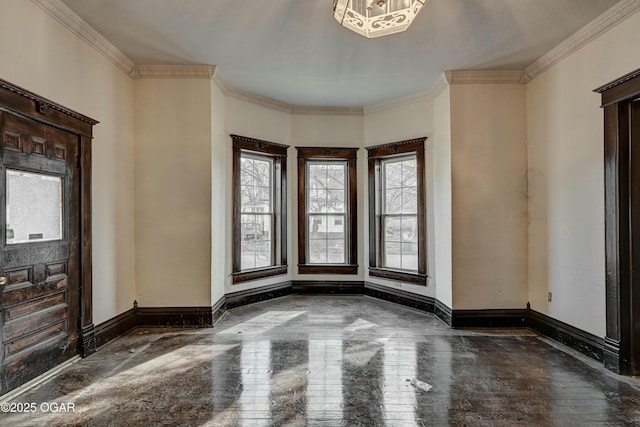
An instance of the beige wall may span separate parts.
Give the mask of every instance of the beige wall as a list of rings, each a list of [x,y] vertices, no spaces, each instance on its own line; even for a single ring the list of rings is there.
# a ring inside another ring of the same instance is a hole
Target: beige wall
[[[433,170],[435,150],[434,145],[434,123],[433,98],[426,95],[411,102],[404,103],[379,110],[367,111],[364,117],[364,125],[365,147],[420,137],[428,137],[425,146],[426,175],[427,225],[428,248],[427,253],[427,272],[429,276],[427,287],[383,279],[366,275],[365,279],[370,282],[425,296],[435,297],[437,284],[434,279],[435,266],[434,249],[435,239],[433,193]],[[363,211],[362,220],[364,235],[364,243],[365,253],[364,264],[368,266],[368,232],[369,220],[367,212]],[[364,209],[368,206],[367,165],[365,161],[362,169],[364,200]],[[367,153],[364,149],[361,155],[366,159]]]
[[[427,160],[428,174],[431,178],[432,185],[426,189],[433,195],[427,199],[432,203],[430,216],[433,222],[433,231],[430,235],[430,245],[429,249],[430,265],[434,265],[429,273],[435,283],[436,298],[451,309],[453,307],[452,296],[452,207],[451,184],[451,112],[450,88],[448,84],[435,95],[433,111],[434,123],[434,134],[431,142],[432,154]]]
[[[146,79],[135,82],[135,174],[136,196],[135,228],[136,240],[136,285],[138,304],[143,307],[206,306],[211,304],[211,191],[211,132],[211,80]]]
[[[552,67],[527,85],[528,154],[529,162],[529,298],[533,309],[599,336],[605,336],[605,286],[603,160],[603,111],[599,108],[600,96],[591,90],[639,67],[640,61],[639,39],[640,13],[632,16]],[[552,292],[552,302],[547,301],[547,292]]]
[[[301,146],[354,147],[363,147],[364,136],[363,115],[315,115],[295,114],[292,117],[292,131],[291,138],[293,147]],[[289,161],[293,179],[289,179],[289,197],[292,211],[289,217],[291,226],[294,231],[290,240],[292,245],[290,270],[291,268],[293,280],[336,280],[343,281],[363,280],[364,268],[364,246],[363,242],[364,232],[362,219],[364,215],[364,194],[366,190],[366,155],[365,150],[359,149],[357,153],[357,208],[358,228],[357,232],[358,258],[358,275],[330,275],[298,274],[298,230],[297,178],[298,174],[297,161],[297,152],[294,147],[289,151]]]
[[[526,115],[525,86],[517,84],[492,85],[488,84],[457,84],[450,87],[451,117],[452,222],[453,309],[525,308],[527,301],[527,186]]]
[[[228,147],[230,143],[225,132],[225,97],[216,84],[211,84],[211,234],[211,306],[224,297],[226,280],[228,273],[226,265],[230,265],[231,245],[226,235],[226,222],[230,216],[230,209],[221,208],[227,206],[227,191],[232,185],[228,178],[228,169],[231,169],[231,164],[226,155]]]
[[[225,103],[225,125],[226,139],[223,145],[219,146],[220,150],[215,154],[224,158],[227,163],[226,172],[227,183],[232,183],[232,142],[229,135],[233,134],[260,139],[287,145],[291,144],[292,117],[290,113],[259,105],[246,101],[227,96]],[[231,281],[232,262],[231,258],[232,226],[232,185],[227,185],[226,190],[226,203],[223,208],[225,212],[225,232],[227,244],[225,267],[225,293],[231,293],[291,280],[292,262],[292,244],[293,236],[289,240],[288,252],[289,271],[287,275],[276,276],[264,279],[240,283],[233,285]],[[295,149],[289,147],[287,163],[287,177],[295,177]],[[296,199],[290,199],[288,216],[289,220],[287,234],[292,236],[291,220],[292,212],[296,212]],[[289,191],[291,188],[291,181],[289,181]]]
[[[100,323],[132,307],[135,296],[134,245],[133,81],[124,73],[95,50],[66,29],[41,9],[29,1],[17,0],[2,0],[0,4],[0,38],[4,41],[0,46],[0,77],[100,121],[94,128],[92,189],[93,195],[93,281],[94,323]]]

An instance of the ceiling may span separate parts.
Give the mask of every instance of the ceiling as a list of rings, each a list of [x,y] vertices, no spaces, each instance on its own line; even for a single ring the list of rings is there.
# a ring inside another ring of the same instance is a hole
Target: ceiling
[[[368,105],[430,89],[444,70],[523,69],[618,2],[618,0],[429,0],[408,31],[376,39],[366,39],[338,25],[332,14],[332,0],[61,0],[137,64],[214,64],[227,83],[235,88],[295,105],[351,107]]]

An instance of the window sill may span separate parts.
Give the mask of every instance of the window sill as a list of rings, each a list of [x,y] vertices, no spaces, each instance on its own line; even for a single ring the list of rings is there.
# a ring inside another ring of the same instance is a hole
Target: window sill
[[[369,267],[369,274],[370,276],[405,282],[417,285],[426,286],[427,284],[427,274],[414,273],[375,267]]]
[[[288,268],[285,264],[284,266],[274,266],[258,269],[246,271],[238,272],[232,274],[232,284],[235,284],[258,279],[279,275],[287,274]]]
[[[298,274],[335,274],[356,275],[358,272],[358,265],[334,264],[298,264]]]

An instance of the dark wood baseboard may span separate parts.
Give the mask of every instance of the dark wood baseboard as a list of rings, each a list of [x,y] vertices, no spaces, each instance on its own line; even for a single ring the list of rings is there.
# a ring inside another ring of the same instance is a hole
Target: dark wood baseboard
[[[620,350],[620,342],[607,337],[604,338],[603,353],[603,363],[605,367],[615,373],[620,374],[626,373],[621,359]]]
[[[138,326],[166,326],[189,327],[208,327],[212,325],[212,307],[152,307],[146,308],[138,307],[136,313],[138,320]]]
[[[434,314],[450,327],[452,326],[452,318],[453,314],[452,309],[441,302],[437,299],[435,299]]]
[[[292,281],[292,292],[299,294],[340,294],[344,295],[348,294],[355,295],[362,295],[364,290],[364,283],[361,281],[343,281],[339,282],[325,281]]]
[[[364,295],[408,306],[435,315],[448,325],[455,328],[492,328],[527,327],[545,336],[568,346],[591,358],[604,363],[605,367],[615,372],[620,372],[620,354],[619,343],[601,338],[538,312],[528,309],[453,310],[435,298],[416,294],[400,289],[362,281],[288,281],[257,288],[227,294],[210,307],[141,308],[136,305],[131,309],[95,327],[95,344],[99,347],[137,327],[164,326],[195,327],[210,327],[222,316],[227,309],[292,294],[309,294]]]
[[[561,343],[589,357],[598,361],[603,362],[603,354],[605,350],[605,340],[592,334],[533,310],[528,310],[527,326],[545,336]]]
[[[95,327],[95,340],[97,348],[101,347],[112,340],[120,336],[125,334],[137,326],[138,326],[138,321],[135,307],[126,311],[107,321],[100,324]]]
[[[214,304],[213,305],[211,309],[212,315],[212,326],[220,319],[225,312],[226,310],[226,297],[224,296],[221,298]]]
[[[452,310],[451,327],[456,328],[500,328],[527,327],[527,309],[482,309],[480,310]]]
[[[431,297],[416,294],[405,291],[401,289],[380,285],[370,282],[364,282],[364,294],[376,298],[396,303],[417,309],[425,312],[435,314],[435,299]]]
[[[225,295],[225,308],[232,308],[245,305],[292,294],[292,282],[288,281],[275,284],[247,290],[230,293]]]

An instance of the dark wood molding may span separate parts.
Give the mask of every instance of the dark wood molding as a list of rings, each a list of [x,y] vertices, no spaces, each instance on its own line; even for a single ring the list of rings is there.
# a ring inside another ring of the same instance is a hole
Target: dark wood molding
[[[375,267],[369,267],[368,271],[370,276],[378,277],[396,281],[404,282],[418,285],[427,286],[427,275],[425,274],[414,273]]]
[[[359,148],[355,147],[309,147],[295,146],[298,154],[298,159],[350,159],[355,160],[357,157],[357,152]]]
[[[640,157],[638,148],[640,144],[640,105],[637,101],[640,97],[640,70],[636,70],[595,90],[600,93],[604,110],[604,151],[605,235],[606,309],[606,327],[605,366],[615,372],[635,375],[640,374],[640,185]]]
[[[582,330],[563,322],[533,310],[529,310],[527,318],[527,326],[537,332],[545,336],[563,344],[591,358],[601,362],[603,361],[603,353],[605,349],[605,339],[601,338]]]
[[[423,286],[427,286],[427,254],[426,217],[426,165],[424,144],[427,138],[423,137],[414,139],[368,147],[368,189],[369,201],[368,205],[369,227],[369,275],[392,280],[401,281]],[[384,243],[382,201],[381,202],[382,182],[381,170],[384,161],[399,156],[404,156],[414,154],[416,159],[417,207],[417,213],[416,217],[417,225],[418,264],[416,272],[405,272],[383,267],[383,249]]]
[[[226,294],[225,299],[225,308],[227,309],[250,304],[287,295],[292,294],[292,283],[289,281],[279,283],[241,291]]]
[[[365,290],[363,294],[376,298],[396,303],[423,311],[429,313],[436,314],[434,297],[425,296],[405,291],[401,289],[385,286],[370,282],[365,282],[364,285]]]
[[[231,134],[233,142],[234,149],[241,150],[248,150],[276,156],[286,157],[289,146],[287,145],[277,143],[248,137]]]
[[[358,274],[358,265],[330,264],[298,264],[298,274],[335,274],[354,275]]]
[[[348,147],[296,147],[298,154],[298,250],[298,274],[357,274],[357,265],[358,259],[357,246],[357,152],[358,148]],[[307,162],[313,160],[324,160],[347,161],[348,169],[347,204],[345,237],[346,265],[324,264],[308,264],[307,253],[307,219],[306,168]]]
[[[91,195],[92,159],[91,155],[92,147],[93,126],[100,122],[63,106],[57,103],[4,80],[0,79],[0,104],[4,110],[18,117],[26,118],[47,126],[56,132],[62,131],[75,141],[65,148],[67,155],[76,155],[77,163],[68,166],[78,171],[78,177],[73,179],[73,194],[79,194],[79,203],[69,210],[70,214],[79,218],[79,230],[70,232],[74,239],[78,241],[79,261],[72,268],[77,271],[78,293],[73,298],[79,297],[77,314],[71,303],[73,317],[70,323],[78,330],[71,335],[77,334],[77,351],[83,358],[95,352],[96,346],[95,328],[93,323],[92,272],[92,231],[91,212],[92,202]],[[62,159],[66,156],[63,150]]]
[[[116,338],[123,335],[138,326],[138,320],[135,307],[122,313],[111,319],[99,324],[95,328],[95,336],[96,348],[101,347]]]
[[[452,326],[453,310],[439,300],[435,298],[434,314],[450,327]]]
[[[274,266],[253,270],[244,271],[232,273],[232,283],[235,284],[259,279],[274,276],[287,274],[288,269],[288,265],[283,265],[279,266]]]
[[[364,283],[361,281],[342,281],[338,282],[332,281],[292,281],[292,292],[295,294],[335,294],[362,295],[364,292]]]
[[[233,184],[232,199],[233,212],[232,247],[232,283],[234,284],[288,273],[287,272],[287,166],[286,159],[289,146],[237,135],[231,135],[233,146],[232,173]],[[271,266],[252,270],[242,270],[241,263],[242,232],[241,227],[241,187],[240,182],[242,153],[256,153],[260,157],[272,159],[272,187],[273,208],[271,224],[272,235],[270,237],[272,246],[271,261]]]
[[[593,91],[602,94],[602,107],[606,107],[614,104],[640,96],[640,68],[595,89]]]
[[[138,319],[138,326],[152,327],[157,326],[195,327],[208,327],[212,325],[212,308],[207,306],[202,307],[137,307],[136,311],[136,315]]]
[[[20,87],[0,78],[0,92],[2,95],[3,105],[9,106],[13,110],[18,111],[28,117],[55,127],[71,131],[76,134],[92,137],[92,127],[100,122],[63,106],[59,104]]]
[[[488,309],[466,310],[452,310],[451,326],[454,328],[509,328],[518,327],[523,328],[527,326],[527,309]]]
[[[226,298],[227,297],[223,296],[217,302],[213,304],[211,308],[212,316],[212,321],[211,326],[214,326],[216,323],[222,316],[226,311]]]
[[[618,356],[618,343],[608,338],[601,338],[543,314],[529,309],[453,310],[435,298],[416,294],[399,289],[364,281],[289,281],[228,294],[220,299],[211,307],[145,308],[136,307],[96,326],[96,341],[99,347],[137,327],[169,326],[192,327],[211,327],[228,309],[293,294],[363,295],[399,304],[433,314],[447,325],[456,328],[529,328],[544,336],[568,346],[595,360],[603,362],[607,368],[609,359],[615,364]]]
[[[399,155],[424,150],[424,144],[428,137],[422,137],[413,139],[400,141],[391,143],[387,143],[374,146],[366,147],[365,148],[368,152],[368,157],[370,158],[387,157],[395,155]]]

